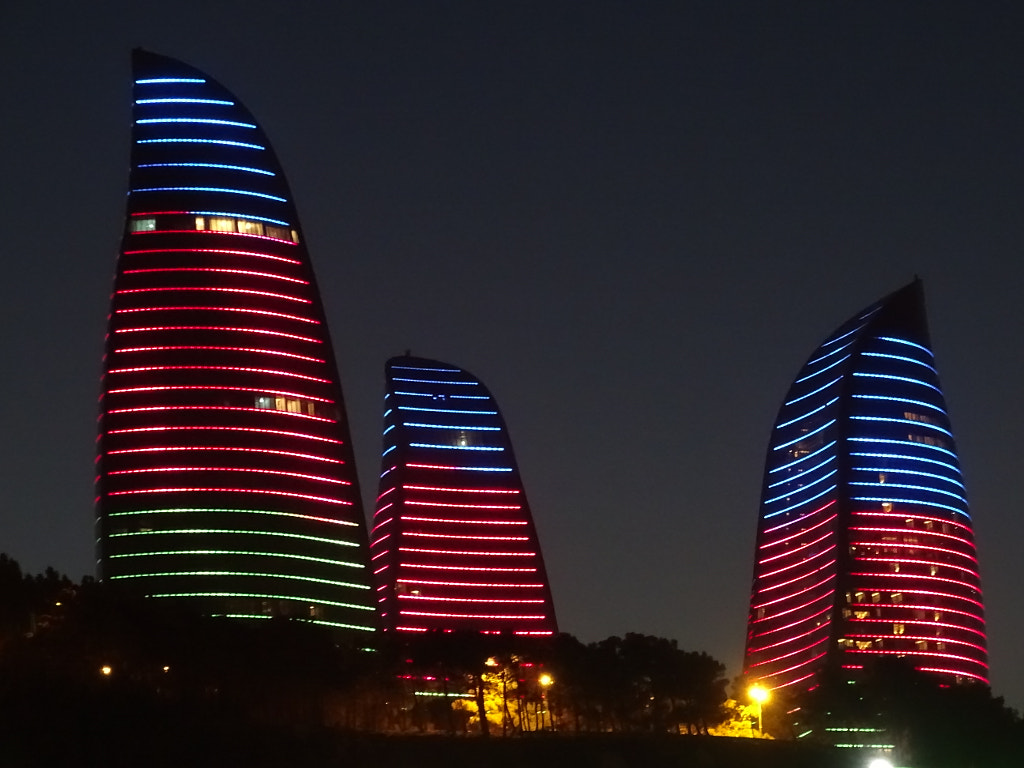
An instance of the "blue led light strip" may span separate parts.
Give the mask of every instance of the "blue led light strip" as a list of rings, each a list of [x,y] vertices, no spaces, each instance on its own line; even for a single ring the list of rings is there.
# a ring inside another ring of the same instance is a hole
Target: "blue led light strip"
[[[809,483],[803,484],[795,489],[789,490],[782,494],[773,498],[764,500],[765,505],[793,496],[805,490],[812,488],[816,485],[827,480],[839,471],[834,469]]]
[[[436,372],[459,373],[463,372],[459,369],[452,369],[436,368],[422,367],[404,366],[395,365],[391,366],[392,370],[408,370],[419,371]]]
[[[905,440],[888,439],[865,437],[849,437],[848,440],[852,442],[864,442],[884,444],[892,444],[936,451],[946,454],[958,460],[958,458],[955,453],[947,449],[933,445]],[[897,457],[900,458],[914,458],[913,456]]]
[[[915,405],[929,408],[938,411],[944,415],[948,415],[944,409],[933,403],[912,399],[879,395],[855,394],[851,396],[855,399],[861,399],[894,402]]]
[[[870,421],[905,424],[936,430],[952,438],[953,436],[950,431],[942,427],[927,422],[910,419],[905,419],[884,417],[855,415],[850,417],[852,420],[863,421]]]
[[[413,443],[410,443],[411,447],[444,449],[457,450],[482,451],[496,451],[500,452],[506,450],[502,447],[470,446]]]
[[[924,386],[934,390],[941,395],[942,393],[939,388],[931,384],[914,378],[891,375],[861,372],[854,372],[853,377],[874,378],[899,381]]]
[[[206,83],[206,79],[196,78],[152,78],[148,79],[142,79],[134,81],[136,85],[167,83],[185,83],[202,84]]]
[[[777,446],[773,447],[772,451],[777,451],[803,441],[812,436],[826,429],[835,423],[837,419],[832,419],[819,427],[809,432],[803,434],[795,439]]]
[[[928,348],[905,339],[890,337],[877,337],[878,340],[911,346],[916,348],[924,352],[931,357],[934,358],[934,353]]]
[[[895,503],[911,505],[935,507],[937,508],[946,509],[961,515],[968,519],[971,519],[969,514],[962,509],[935,502],[889,497],[852,497],[853,501],[888,503]]]
[[[147,99],[139,99],[134,102],[138,105],[146,104],[181,103],[192,103],[217,105],[234,106],[234,102],[226,100],[212,99],[186,98],[149,98]]]
[[[794,404],[821,392],[827,389],[841,380],[842,377],[837,377],[831,381],[806,394],[784,403],[784,406],[788,406]]]
[[[809,361],[805,364],[804,368],[809,368],[809,367],[825,360],[834,355],[838,354],[843,350],[847,348],[855,342],[852,340],[827,353],[819,357]]]
[[[851,452],[851,456],[859,457],[876,458],[895,459],[922,462],[946,467],[952,470],[959,476],[961,475],[960,469],[955,465],[933,459],[901,454],[861,452]]]
[[[825,495],[836,489],[837,485],[833,485],[825,490],[809,498],[778,511],[763,515],[763,519],[768,519],[800,507]]]
[[[501,427],[491,426],[468,426],[444,425],[421,423],[415,423],[403,422],[403,427],[410,427],[434,429],[448,429],[464,431],[500,431]]]
[[[812,458],[822,452],[836,445],[836,441],[833,440],[814,451],[793,461],[770,470],[768,474],[772,474],[787,469]]]
[[[851,468],[855,471],[875,472],[887,474],[905,474],[923,477],[927,477],[944,481],[965,489],[965,485],[953,478],[937,474],[907,469],[901,469],[888,467],[855,467]]]
[[[206,124],[223,125],[251,129],[258,127],[255,124],[215,119],[197,118],[149,118],[147,119],[136,120],[136,124],[188,123],[189,124]]]
[[[143,188],[132,190],[132,193],[152,192],[184,191],[222,193],[234,194],[257,197],[282,202],[288,202],[285,198],[272,195],[245,190],[241,190],[225,188],[203,187],[157,187],[155,188]]]
[[[436,384],[468,386],[478,386],[478,382],[470,381],[453,381],[431,380],[426,380],[396,377],[392,380],[413,383]]]
[[[139,140],[135,143],[142,144],[165,143],[193,143],[222,145],[259,150],[265,150],[265,147],[258,145],[249,143],[226,140],[190,138],[159,138],[157,139],[147,139]]]
[[[199,167],[241,171],[246,172],[270,176],[276,176],[273,172],[261,169],[243,166],[209,163],[152,163],[148,164],[141,164],[136,167],[141,168],[172,167]]]
[[[776,430],[781,429],[803,420],[814,414],[824,410],[838,401],[838,397],[835,397],[824,404],[789,421],[777,425]]]
[[[827,366],[815,372],[796,380],[793,384],[798,384],[816,377],[825,372],[841,364],[850,358],[849,353],[843,357]]]
[[[842,335],[825,342],[820,346],[821,349],[830,346],[847,337],[860,331],[864,326],[862,325]]]
[[[831,455],[820,463],[809,469],[802,471],[795,475],[783,479],[769,485],[768,486],[769,489],[794,481],[809,474],[835,460],[835,455]]]
[[[475,415],[497,415],[497,411],[462,410],[434,408],[426,408],[406,406],[399,406],[398,410],[437,413],[449,413]]]
[[[936,368],[928,364],[910,357],[887,354],[883,353],[867,352],[861,352],[862,356],[867,357],[892,359],[919,365],[927,368],[937,374]]]
[[[897,488],[911,490],[915,490],[948,496],[960,501],[966,506],[967,502],[966,498],[955,492],[924,486],[897,483],[863,482],[851,482],[850,485],[855,486],[877,488]]]

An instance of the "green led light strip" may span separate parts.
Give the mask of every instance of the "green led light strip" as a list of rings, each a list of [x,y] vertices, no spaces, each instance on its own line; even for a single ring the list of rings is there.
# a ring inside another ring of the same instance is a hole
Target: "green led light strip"
[[[303,619],[293,619],[302,622],[363,631],[374,632],[373,628],[360,625],[356,625],[334,622],[318,621],[314,621]],[[219,617],[245,619],[269,619],[274,617],[259,614],[212,614],[212,616]]]
[[[231,513],[254,514],[289,517],[354,527],[358,527],[357,523],[351,521],[330,519],[296,513],[267,510],[237,509],[225,508],[166,508],[160,509],[137,510],[107,513],[108,517],[130,516],[139,515],[174,513],[208,513],[212,512]]]
[[[209,555],[229,555],[267,557],[275,557],[291,559],[357,568],[363,568],[360,564],[337,560],[285,553],[229,550],[169,550],[161,551],[115,554],[108,557],[111,559],[150,556]]]
[[[269,536],[293,538],[349,547],[359,547],[357,543],[347,541],[297,534],[280,532],[227,529],[172,529],[168,530],[147,531],[116,533],[110,534],[110,538],[132,536],[170,535],[175,534],[236,534]]]
[[[311,599],[299,596],[252,593],[226,592],[180,592],[176,593],[160,593],[149,595],[154,598],[204,597],[233,597],[263,599],[290,600],[297,601],[307,604],[319,604],[368,611],[374,611],[373,607],[340,602],[320,599]]]
[[[236,576],[296,580],[366,590],[370,589],[369,585],[364,585],[318,578],[292,575],[252,572],[218,571],[180,571],[178,572],[162,572],[115,575],[110,577],[111,580],[118,579],[129,579],[153,577],[198,576]]]

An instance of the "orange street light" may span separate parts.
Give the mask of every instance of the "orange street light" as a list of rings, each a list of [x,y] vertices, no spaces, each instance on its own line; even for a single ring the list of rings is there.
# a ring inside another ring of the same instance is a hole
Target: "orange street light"
[[[759,684],[754,684],[748,690],[748,695],[757,705],[757,710],[758,732],[763,738],[762,717],[762,710],[764,703],[768,701],[770,697],[770,690]]]

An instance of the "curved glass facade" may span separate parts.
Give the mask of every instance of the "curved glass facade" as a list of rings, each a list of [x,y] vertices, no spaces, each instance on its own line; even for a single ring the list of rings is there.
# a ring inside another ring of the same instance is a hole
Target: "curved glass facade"
[[[465,630],[551,636],[557,629],[548,582],[535,528],[505,425],[494,398],[480,381],[464,370],[434,360],[400,356],[387,361],[382,472],[370,546],[383,628],[396,631]]]
[[[134,97],[130,182],[125,229],[112,294],[100,404],[97,514],[101,579],[130,586],[149,597],[182,600],[205,614],[260,618],[288,616],[364,633],[375,627],[364,520],[339,379],[321,303],[290,190],[272,148],[251,114],[221,84],[179,61],[138,50],[133,55]]]
[[[908,659],[916,668],[959,681],[987,681],[987,658],[982,595],[969,509],[950,423],[928,335],[921,282],[916,281],[854,316],[818,347],[799,373],[781,406],[769,445],[762,496],[744,668],[746,675],[771,687],[813,688],[825,666],[837,666],[852,676],[874,657],[896,656]]]

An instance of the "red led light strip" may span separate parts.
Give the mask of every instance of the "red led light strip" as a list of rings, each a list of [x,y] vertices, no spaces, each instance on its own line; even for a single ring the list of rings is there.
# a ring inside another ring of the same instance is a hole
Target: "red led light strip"
[[[186,467],[159,467],[109,471],[107,475],[125,475],[173,472],[233,472],[259,474],[290,477],[321,482],[351,486],[351,481],[302,473],[253,468],[225,467],[200,467],[188,466]]]
[[[107,390],[107,394],[119,394],[160,391],[194,390],[203,391],[247,392],[265,395],[280,395],[330,404],[335,402],[330,399],[297,392],[272,389],[249,387],[215,386],[209,385],[170,385],[166,386],[138,387]]]
[[[310,299],[271,292],[229,287],[197,286],[166,286],[162,287],[155,287],[120,289],[116,291],[116,295],[127,295],[140,293],[161,292],[206,292],[227,293],[259,296],[265,298],[279,299],[304,304],[312,304],[312,300]]]
[[[121,314],[143,312],[181,311],[190,311],[233,312],[266,316],[306,323],[319,325],[320,321],[315,319],[277,312],[239,307],[215,306],[162,306],[154,307],[149,306],[136,308],[118,308],[114,314]]]
[[[300,341],[319,344],[324,343],[319,339],[266,329],[223,326],[150,326],[146,327],[124,328],[114,330],[115,334],[125,333],[171,331],[200,331],[235,332],[259,334],[280,337]]]
[[[202,345],[170,345],[168,346],[126,347],[113,349],[114,353],[131,353],[165,351],[223,351],[262,354],[281,356],[320,364],[325,363],[324,359],[281,351],[262,348],[255,348],[220,346]]]
[[[162,371],[185,370],[222,371],[266,374],[271,375],[277,375],[322,383],[331,383],[330,380],[319,377],[314,377],[287,371],[237,366],[208,366],[186,365],[171,365],[169,366],[141,366],[125,368],[110,369],[108,373],[115,374]]]
[[[124,275],[135,274],[178,272],[201,273],[222,273],[278,280],[301,285],[309,285],[309,281],[297,278],[288,277],[271,273],[226,268],[204,267],[161,267],[155,268],[124,270]]]
[[[146,427],[111,430],[107,431],[107,435],[146,432],[196,430],[233,431],[242,432],[271,434],[312,440],[341,445],[342,441],[330,438],[301,433],[259,428],[218,426],[160,426],[158,427]]]
[[[351,506],[353,502],[330,498],[282,491],[232,488],[196,488],[182,487],[180,488],[162,488],[144,489],[124,491],[108,492],[107,496],[138,495],[161,493],[177,493],[210,492],[243,493],[289,497],[340,505]]]
[[[341,460],[311,454],[279,450],[238,447],[179,446],[162,446],[158,447],[137,448],[106,451],[107,455],[129,454],[154,452],[193,451],[211,451],[240,452],[287,456],[340,465],[346,463]]]
[[[240,256],[266,259],[294,265],[302,265],[300,260],[264,253],[238,250],[218,249],[198,249],[178,248],[168,249],[125,250],[124,255],[160,254],[169,253],[189,253],[216,254],[232,256]]]

